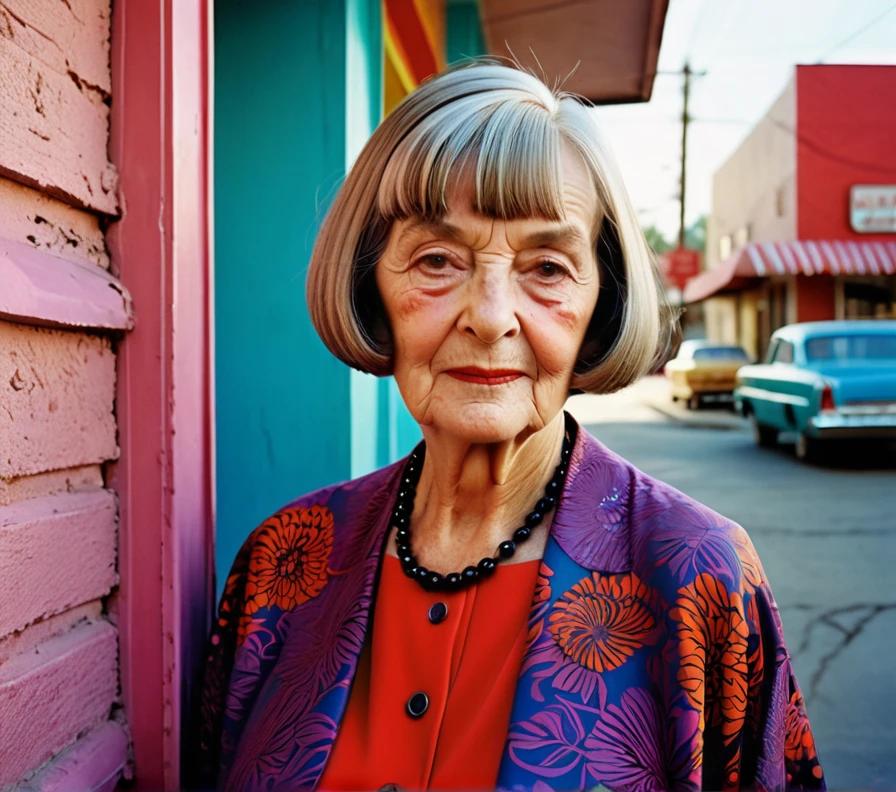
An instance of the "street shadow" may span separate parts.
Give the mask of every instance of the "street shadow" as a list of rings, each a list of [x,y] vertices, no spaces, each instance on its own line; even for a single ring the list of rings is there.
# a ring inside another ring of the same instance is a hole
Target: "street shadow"
[[[801,462],[794,457],[793,444],[796,439],[789,435],[782,435],[779,445],[770,451],[781,453],[793,457],[794,464],[804,464],[820,468],[835,470],[853,470],[857,471],[876,470],[896,470],[896,440],[840,439],[826,441],[820,448],[816,457],[810,462]]]

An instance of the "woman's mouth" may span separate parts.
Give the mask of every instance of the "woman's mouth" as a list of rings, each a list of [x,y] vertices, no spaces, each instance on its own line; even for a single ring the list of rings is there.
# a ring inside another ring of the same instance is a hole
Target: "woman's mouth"
[[[462,381],[478,384],[491,385],[498,385],[507,383],[524,376],[523,372],[517,370],[505,369],[485,369],[474,367],[465,367],[448,370],[445,372],[455,378]]]

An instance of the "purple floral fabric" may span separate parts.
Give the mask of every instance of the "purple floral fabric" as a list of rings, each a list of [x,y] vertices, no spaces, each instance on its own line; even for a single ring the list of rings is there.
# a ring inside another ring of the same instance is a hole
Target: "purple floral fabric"
[[[779,613],[759,558],[744,528],[638,469],[579,428],[566,485],[553,521],[530,611],[528,644],[521,666],[496,788],[512,790],[826,789],[803,699],[786,648]],[[233,564],[210,639],[203,683],[199,755],[206,784],[229,790],[315,790],[335,740],[366,634],[402,461],[359,479],[306,495],[273,514],[248,537]],[[372,788],[389,779],[371,779]]]

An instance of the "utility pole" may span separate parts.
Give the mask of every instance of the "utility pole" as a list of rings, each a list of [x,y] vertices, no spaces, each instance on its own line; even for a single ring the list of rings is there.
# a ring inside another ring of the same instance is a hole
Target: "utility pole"
[[[696,72],[691,69],[687,60],[681,72],[684,78],[683,85],[682,137],[681,142],[680,171],[680,200],[678,246],[681,250],[685,245],[685,211],[686,189],[686,166],[687,136],[688,126],[691,120],[688,112],[690,81],[692,77],[705,75],[706,71]]]
[[[688,104],[691,72],[689,62],[685,62],[683,69],[683,101],[680,169],[679,222],[678,247],[683,249],[685,245],[685,209],[686,187],[686,168],[687,134],[689,120],[688,111]]]

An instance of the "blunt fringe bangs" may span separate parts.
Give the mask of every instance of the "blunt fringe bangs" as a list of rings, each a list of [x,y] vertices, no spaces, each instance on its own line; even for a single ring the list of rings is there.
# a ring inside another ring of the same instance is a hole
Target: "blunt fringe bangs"
[[[386,165],[378,194],[378,209],[385,220],[392,221],[415,216],[436,220],[447,212],[447,192],[465,174],[472,178],[475,210],[484,216],[504,220],[536,216],[559,221],[562,216],[562,195],[559,177],[560,134],[545,108],[530,102],[520,102],[518,96],[504,90],[464,98],[434,112],[401,142]]]
[[[594,219],[600,285],[597,303],[571,380],[571,392],[609,393],[660,367],[674,352],[680,342],[679,310],[669,305],[654,254],[648,246],[614,160],[602,138],[592,111],[575,96],[551,89],[532,74],[485,58],[454,67],[421,84],[381,123],[363,149],[336,196],[317,237],[308,271],[306,294],[312,322],[328,349],[350,366],[379,376],[392,372],[392,339],[374,275],[394,221],[415,217],[439,220],[448,210],[448,195],[460,179],[472,180],[475,211],[492,219],[511,220],[536,216],[551,220],[563,219],[560,155],[564,144],[573,146],[592,175],[598,197],[598,215]]]

